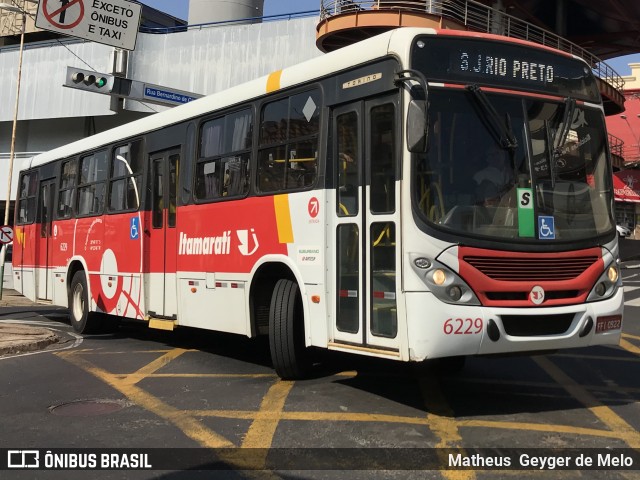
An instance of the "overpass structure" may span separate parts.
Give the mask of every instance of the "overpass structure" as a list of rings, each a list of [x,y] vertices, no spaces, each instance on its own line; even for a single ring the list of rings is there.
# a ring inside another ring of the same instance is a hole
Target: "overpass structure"
[[[598,34],[611,26],[603,12],[593,10],[595,20],[602,14],[600,24],[593,25],[590,36],[574,35],[574,40],[580,40],[582,45],[548,29],[550,20],[536,17],[537,9],[544,2],[540,0],[525,2],[508,2],[503,1],[483,2],[472,0],[321,0],[320,20],[316,32],[316,43],[319,49],[326,52],[336,49],[390,29],[405,26],[415,26],[448,29],[460,29],[497,34],[529,41],[565,51],[583,58],[592,68],[598,80],[607,116],[624,111],[623,80],[598,54],[610,57],[634,50],[640,52],[637,25],[629,20],[636,28],[636,35],[615,33],[610,34],[610,42],[597,42]],[[556,31],[575,31],[574,9],[584,15],[585,6],[571,5],[570,0],[559,0],[555,9],[546,8],[543,12],[553,11]],[[640,17],[638,4],[629,1],[629,11],[634,11],[636,19]],[[600,2],[583,0],[583,4],[590,4],[603,10]],[[623,4],[625,0],[613,0],[613,3]],[[616,38],[621,40],[617,43],[613,42]]]

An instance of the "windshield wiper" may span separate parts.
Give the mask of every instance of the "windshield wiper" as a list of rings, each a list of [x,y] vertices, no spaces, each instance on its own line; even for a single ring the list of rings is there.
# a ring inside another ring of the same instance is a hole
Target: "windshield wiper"
[[[506,113],[506,121],[503,122],[495,108],[484,92],[480,88],[477,84],[466,86],[467,90],[471,92],[484,113],[486,119],[492,128],[498,142],[501,148],[513,151],[518,147],[518,143],[512,129],[510,116]]]
[[[561,148],[565,143],[571,129],[571,122],[573,119],[576,105],[576,101],[570,97],[565,98],[565,109],[562,121],[556,133],[553,144],[553,152],[555,157],[561,156],[562,152]]]

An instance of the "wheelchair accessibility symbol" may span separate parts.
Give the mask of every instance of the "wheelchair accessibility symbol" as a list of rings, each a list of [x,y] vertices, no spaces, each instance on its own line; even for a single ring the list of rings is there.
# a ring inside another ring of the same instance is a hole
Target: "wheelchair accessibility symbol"
[[[555,239],[555,228],[554,217],[550,216],[538,216],[538,227],[539,239],[547,239],[551,240]]]
[[[139,218],[137,217],[132,217],[130,223],[130,238],[131,240],[135,240],[139,239],[140,230],[139,226]]]

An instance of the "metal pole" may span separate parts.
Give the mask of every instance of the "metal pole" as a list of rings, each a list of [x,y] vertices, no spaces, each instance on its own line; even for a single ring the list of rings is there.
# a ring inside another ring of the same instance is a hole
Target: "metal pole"
[[[12,180],[13,167],[15,154],[15,142],[16,138],[18,113],[22,66],[23,59],[24,41],[26,21],[26,14],[23,7],[21,14],[22,16],[22,21],[19,53],[18,68],[16,84],[16,93],[10,150],[8,173],[7,191],[3,225],[8,225],[9,220]],[[7,248],[4,246],[0,256],[0,299],[2,299],[4,274],[4,261]]]

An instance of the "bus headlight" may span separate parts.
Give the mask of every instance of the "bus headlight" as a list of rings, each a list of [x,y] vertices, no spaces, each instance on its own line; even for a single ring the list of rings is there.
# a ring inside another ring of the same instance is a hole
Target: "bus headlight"
[[[607,270],[607,274],[608,278],[612,283],[616,283],[619,277],[617,266],[610,266]]]
[[[443,302],[450,304],[480,305],[480,302],[474,293],[464,280],[455,272],[445,265],[434,260],[426,259],[422,256],[411,262],[413,271],[418,275],[436,297]]]
[[[616,264],[612,262],[605,270],[599,278],[592,289],[586,301],[599,301],[613,296],[617,290],[621,285],[621,278],[620,273]]]
[[[441,286],[445,284],[446,280],[447,280],[445,271],[441,269],[437,269],[433,271],[432,277],[433,283],[435,283],[437,286]]]

